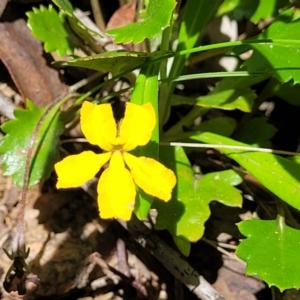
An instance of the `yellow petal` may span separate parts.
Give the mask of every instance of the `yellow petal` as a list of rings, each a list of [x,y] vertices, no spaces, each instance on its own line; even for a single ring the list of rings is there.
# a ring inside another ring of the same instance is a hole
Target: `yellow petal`
[[[106,169],[101,176],[98,185],[98,202],[100,214],[100,217],[104,219],[111,218],[119,218],[125,220],[130,220],[134,207],[136,194],[135,185],[131,175],[129,171],[125,167],[122,155],[119,151],[115,151],[112,155],[110,162],[109,168]]]
[[[72,155],[68,156],[61,161],[55,164],[54,168],[58,176],[58,181],[56,185],[57,188],[67,188],[78,187],[94,177],[103,165],[110,159],[111,153],[97,154],[91,151],[85,151],[77,155]]]
[[[121,121],[120,130],[120,137],[122,142],[124,151],[129,151],[139,146],[147,144],[151,138],[152,132],[155,126],[156,122],[155,112],[152,104],[149,102],[141,106],[136,104],[130,103],[126,103],[125,115],[123,120]]]
[[[87,139],[91,144],[97,145],[104,150],[111,151],[114,147],[115,141],[117,134],[117,128],[115,120],[113,116],[112,108],[110,104],[104,104],[96,105],[89,102],[85,101],[82,106],[81,111],[81,117],[80,122],[82,131]]]
[[[171,193],[176,183],[176,177],[172,170],[169,169],[157,161],[151,158],[143,157],[136,157],[128,153],[123,153],[123,156],[126,164],[127,164],[131,171],[132,176],[136,184],[143,189],[146,193],[161,199],[167,201],[171,199]]]

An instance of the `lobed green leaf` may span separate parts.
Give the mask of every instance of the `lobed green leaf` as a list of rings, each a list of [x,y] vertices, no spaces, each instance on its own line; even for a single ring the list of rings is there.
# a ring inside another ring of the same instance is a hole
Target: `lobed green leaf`
[[[250,19],[253,23],[257,23],[261,20],[264,20],[268,18],[276,17],[281,9],[289,5],[289,0],[279,0],[281,1],[273,0],[266,1],[258,0],[224,0],[218,9],[217,16],[232,13],[237,20],[241,20],[244,18]]]
[[[274,90],[274,95],[279,97],[285,101],[292,105],[299,106],[300,106],[300,100],[299,96],[300,92],[300,85],[298,84],[293,85],[291,82],[286,82],[288,83],[280,84],[279,81]]]
[[[65,27],[65,23],[64,16],[58,14],[51,4],[48,8],[41,5],[39,10],[33,6],[33,11],[27,12],[28,20],[28,25],[31,30],[33,35],[44,43],[44,48],[47,53],[51,52],[56,51],[60,57],[66,54],[72,55],[74,50],[74,45],[70,39],[67,29]]]
[[[256,117],[251,119],[247,122],[240,128],[235,136],[235,138],[254,147],[259,147],[270,148],[271,144],[269,140],[273,137],[277,130],[274,125],[268,123],[268,119],[264,117]]]
[[[97,53],[101,52],[102,50],[94,39],[95,38],[100,37],[100,34],[92,30],[83,24],[74,14],[74,10],[72,4],[67,0],[52,0],[59,8],[62,13],[67,16],[69,23],[70,26],[74,32],[78,36],[86,43]]]
[[[257,275],[269,285],[277,286],[281,290],[295,288],[300,289],[300,258],[299,254],[300,236],[300,231],[287,226],[280,221],[280,219],[274,220],[265,220],[251,219],[239,223],[238,227],[240,231],[247,238],[242,240],[236,251],[237,256],[244,260],[247,264],[246,271],[247,275]]]
[[[86,68],[102,72],[110,72],[114,74],[114,75],[131,71],[141,67],[152,59],[162,58],[161,59],[169,57],[170,53],[157,52],[149,54],[142,52],[135,52],[119,50],[90,56],[82,58],[64,61],[57,62],[53,65],[61,67],[79,67]]]
[[[47,108],[38,108],[28,99],[27,104],[28,109],[15,109],[15,119],[9,121],[3,124],[1,128],[7,134],[0,140],[0,153],[3,154],[2,158],[2,162],[5,176],[12,176],[14,183],[21,187],[24,181],[24,173],[26,158],[29,146],[31,142],[32,136],[38,122]],[[58,158],[58,145],[59,137],[63,130],[63,124],[60,120],[60,115],[58,110],[58,106],[57,106],[50,110],[43,123],[38,133],[34,146],[33,156],[31,162],[29,182],[29,187],[30,187],[49,176],[52,170],[53,165]]]
[[[270,153],[265,153],[242,150],[221,149],[226,155],[237,162],[258,180],[268,189],[284,201],[296,209],[300,210],[300,169],[298,164],[292,161]],[[210,144],[241,146],[250,146],[226,137],[211,133],[206,132],[190,137],[191,139]]]
[[[182,147],[161,147],[161,157],[165,165],[172,169],[175,173],[178,181],[174,191],[172,199],[166,203],[159,201],[155,201],[155,207],[158,211],[156,229],[166,229],[175,237],[174,241],[178,243],[178,247],[187,251],[186,243],[185,245],[182,240],[193,242],[197,241],[202,237],[205,227],[204,225],[210,215],[209,203],[215,200],[229,206],[241,206],[242,202],[241,194],[233,185],[240,184],[242,180],[239,174],[232,170],[220,172],[215,172],[204,175],[197,181],[188,159]]]
[[[299,73],[300,65],[299,55],[300,49],[294,42],[298,40],[298,33],[300,30],[300,19],[293,20],[294,11],[291,9],[286,11],[285,11],[263,32],[256,38],[261,39],[267,39],[280,41],[280,39],[286,40],[284,43],[274,42],[274,44],[262,44],[264,43],[256,44],[252,44],[251,46],[254,50],[252,55],[245,64],[248,68],[249,72],[254,72],[263,71],[272,74],[281,82],[287,82],[293,79],[294,83],[300,83],[300,71]]]
[[[135,23],[130,24],[120,28],[111,29],[106,32],[108,35],[112,35],[114,43],[122,43],[126,44],[131,42],[136,44],[142,42],[145,38],[152,39],[157,35],[164,29],[171,24],[170,23],[173,11],[176,5],[176,0],[150,0],[148,6],[146,15],[143,21]]]

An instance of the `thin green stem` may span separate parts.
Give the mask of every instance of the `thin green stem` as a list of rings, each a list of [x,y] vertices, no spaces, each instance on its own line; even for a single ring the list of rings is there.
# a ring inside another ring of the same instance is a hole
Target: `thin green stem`
[[[161,62],[160,69],[160,76],[161,80],[166,80],[160,85],[159,94],[159,103],[158,101],[159,108],[160,132],[163,122],[162,122],[164,115],[164,113],[166,109],[165,105],[168,93],[167,72],[167,66],[168,60],[164,60]],[[169,46],[171,34],[171,26],[170,26],[163,30],[162,36],[161,49],[163,51],[167,51],[169,50]]]
[[[156,62],[173,57],[179,57],[198,52],[202,52],[217,49],[224,48],[224,53],[229,49],[235,47],[235,46],[248,45],[255,45],[259,44],[270,45],[279,45],[286,46],[285,42],[286,43],[289,43],[290,46],[299,47],[300,47],[300,41],[298,40],[272,39],[274,40],[268,39],[261,39],[259,40],[251,40],[237,41],[218,43],[210,45],[195,47],[187,50],[183,50],[171,53],[168,53],[152,60],[151,60],[144,65],[146,65],[150,63]],[[177,77],[180,72],[179,73],[174,71],[170,73],[171,78],[172,77]],[[214,55],[218,55],[221,53],[219,52],[218,52]],[[173,75],[171,74],[176,74],[177,75]]]
[[[194,79],[213,78],[237,77],[241,77],[258,76],[263,75],[268,73],[262,71],[249,73],[248,71],[236,71],[232,72],[213,72],[201,73],[186,75],[179,76],[171,78],[171,77],[165,79],[161,79],[160,82],[164,83],[165,82],[171,82],[185,81]]]
[[[300,46],[300,41],[298,40],[282,39],[258,39],[254,40],[251,40],[235,41],[218,43],[209,45],[196,47],[189,49],[176,52],[174,56],[176,57],[194,53],[222,48],[231,48],[236,46],[247,45],[254,45],[258,44],[271,45],[277,45],[286,46],[286,45],[298,47]]]

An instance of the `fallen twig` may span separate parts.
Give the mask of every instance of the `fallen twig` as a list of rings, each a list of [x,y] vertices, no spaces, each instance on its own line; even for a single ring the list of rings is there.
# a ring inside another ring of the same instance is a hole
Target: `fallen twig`
[[[118,245],[116,245],[118,261],[118,267],[120,272],[125,276],[130,278],[131,276],[130,269],[128,264],[128,260],[126,251],[126,247],[124,242],[123,240],[119,238],[116,243]]]
[[[81,288],[85,287],[87,284],[89,275],[93,270],[96,264],[99,266],[104,274],[105,275],[91,282],[91,286],[92,290],[94,290],[108,286],[108,282],[112,283],[117,286],[122,280],[128,283],[133,287],[145,297],[147,297],[147,291],[145,287],[138,281],[131,277],[126,276],[119,271],[109,265],[101,256],[98,252],[95,252],[89,256],[83,268],[75,281],[74,287]]]
[[[186,285],[188,289],[192,292],[199,298],[203,300],[225,300],[205,279],[205,278],[198,273],[184,258],[184,257],[170,247],[140,221],[137,218],[133,217],[131,221],[127,223],[121,220],[117,221],[132,234],[135,240],[157,258],[172,275]]]

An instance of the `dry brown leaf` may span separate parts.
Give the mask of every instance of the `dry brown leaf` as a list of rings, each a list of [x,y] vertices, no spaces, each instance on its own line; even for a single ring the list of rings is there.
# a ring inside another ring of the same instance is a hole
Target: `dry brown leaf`
[[[47,65],[43,55],[43,50],[40,42],[32,36],[24,20],[20,19],[11,23],[0,23],[0,38],[1,42],[0,53],[0,58],[8,70],[15,84],[23,98],[28,98],[34,102],[39,108],[44,106],[63,94],[65,90],[65,86],[60,82],[58,72]]]
[[[258,279],[254,277],[249,277],[245,275],[245,267],[239,262],[235,260],[224,257],[224,264],[219,271],[217,281],[213,285],[217,290],[221,292],[225,299],[238,300],[242,299],[245,300],[255,300],[257,294],[267,287],[263,282]]]
[[[136,5],[136,1],[131,2],[133,3],[129,3],[122,6],[113,14],[108,23],[106,27],[106,30],[124,26],[134,22]]]
[[[7,4],[8,0],[1,0],[0,3],[0,18]]]

